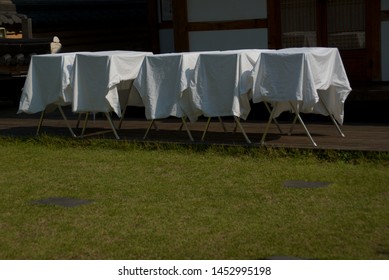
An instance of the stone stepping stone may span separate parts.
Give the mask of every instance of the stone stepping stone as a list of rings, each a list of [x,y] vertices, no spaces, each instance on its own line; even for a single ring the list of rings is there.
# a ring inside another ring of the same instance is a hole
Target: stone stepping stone
[[[78,206],[88,204],[93,202],[90,200],[79,199],[67,197],[49,197],[49,198],[33,201],[33,204],[42,205],[49,205],[67,207],[76,207]]]

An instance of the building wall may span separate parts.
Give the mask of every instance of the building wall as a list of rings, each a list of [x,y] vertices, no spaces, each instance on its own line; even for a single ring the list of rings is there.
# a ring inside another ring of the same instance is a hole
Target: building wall
[[[159,36],[160,52],[163,53],[170,53],[175,51],[174,44],[174,34],[173,29],[169,28],[165,28],[167,29],[160,29],[159,32]]]
[[[215,0],[211,1],[205,0],[188,0],[188,22],[202,22],[225,21],[237,20],[260,19],[264,19],[267,17],[266,6],[266,0]],[[234,30],[201,31],[189,32],[189,45],[191,51],[216,50],[263,48],[267,48],[268,44],[267,37],[267,29],[256,29]]]
[[[190,26],[198,25],[198,23],[208,23],[249,20],[267,20],[267,0],[187,0],[187,19]],[[198,30],[194,31],[189,28],[189,51],[217,50],[255,48],[263,49],[269,47],[269,39],[268,28],[256,28],[236,29],[232,28],[220,29]],[[381,81],[389,81],[389,18],[389,0],[380,0],[382,13],[381,30],[381,45],[377,51],[381,50]],[[160,52],[175,52],[174,32],[171,24],[169,28],[160,29]],[[379,69],[376,70],[377,74],[373,80],[380,80]]]
[[[188,23],[221,22],[258,19],[267,19],[267,9],[266,0],[187,0],[187,5]],[[217,50],[263,48],[268,48],[268,37],[266,28],[251,28],[247,29],[220,30],[204,31],[193,31],[189,32],[189,51]],[[170,52],[174,52],[174,42],[173,29],[160,29],[160,51],[163,53]]]
[[[268,49],[267,34],[267,29],[245,29],[243,30],[231,30],[209,31],[189,32],[189,38],[190,50],[193,51],[222,50],[245,49]]]
[[[217,21],[250,19],[261,18],[267,18],[266,7],[266,0],[211,0],[213,1],[205,0],[188,0],[188,21],[191,22]]]

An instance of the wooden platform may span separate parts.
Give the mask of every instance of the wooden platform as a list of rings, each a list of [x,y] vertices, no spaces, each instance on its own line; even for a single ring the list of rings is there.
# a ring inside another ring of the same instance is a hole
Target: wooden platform
[[[383,123],[372,124],[364,123],[346,123],[341,127],[346,137],[341,137],[333,124],[329,121],[314,121],[306,120],[306,124],[318,146],[314,147],[309,140],[300,124],[296,124],[292,136],[287,134],[292,123],[284,120],[280,125],[284,133],[280,134],[276,126],[272,123],[265,145],[275,147],[310,149],[323,149],[369,151],[389,151],[389,124]],[[240,130],[234,133],[235,124],[231,118],[227,118],[223,120],[228,132],[224,132],[221,124],[217,119],[213,119],[204,140],[200,141],[207,119],[201,119],[197,122],[188,124],[195,143],[231,145],[241,145],[260,146],[260,140],[266,124],[265,121],[258,120],[242,121],[243,127],[253,144],[247,144]],[[178,143],[191,143],[185,130],[179,130],[182,122],[178,119],[172,118],[157,122],[158,132],[153,127],[146,140],[142,139],[149,124],[144,118],[126,117],[121,128],[118,132],[121,140],[131,141],[154,141]],[[16,110],[5,110],[0,108],[0,136],[29,137],[35,136],[40,114],[29,115],[25,114],[16,114]],[[86,132],[86,137],[96,137],[114,139],[113,133],[109,130],[110,126],[105,117],[98,114],[94,119],[90,118]],[[44,121],[41,132],[50,135],[71,136],[63,120],[58,112],[52,112]],[[69,120],[72,127],[76,127],[78,117],[68,112]],[[76,134],[80,134],[80,129],[75,129]],[[101,130],[107,133],[100,134]],[[114,122],[118,123],[117,117]]]

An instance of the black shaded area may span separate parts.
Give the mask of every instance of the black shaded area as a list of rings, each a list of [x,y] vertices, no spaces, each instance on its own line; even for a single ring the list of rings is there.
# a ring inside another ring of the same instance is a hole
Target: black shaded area
[[[62,45],[61,52],[86,51],[117,50],[136,50],[143,51],[152,49],[151,28],[149,24],[149,16],[147,0],[88,0],[80,1],[76,0],[70,1],[50,0],[14,0],[17,12],[25,15],[32,20],[32,33],[34,38],[47,38],[51,39],[55,36],[59,37],[60,41]]]
[[[0,110],[5,110],[3,109],[9,110],[10,108],[14,108],[13,109],[16,114],[19,103],[20,98],[25,81],[25,77],[13,77],[10,75],[1,75],[0,73],[0,102],[2,102],[0,105]],[[8,108],[5,107],[5,105],[8,105]],[[4,102],[8,102],[6,103],[2,103]],[[9,102],[9,105],[7,104]]]
[[[147,0],[106,0],[72,1],[48,0],[18,1],[14,0],[15,5],[18,12],[26,15],[33,20],[34,28],[55,28],[70,24],[78,25],[87,24],[85,25],[96,24],[98,26],[109,25],[114,29],[118,23],[124,23],[135,22],[139,20],[143,21],[147,23],[148,15],[147,4]]]
[[[89,200],[78,199],[66,197],[50,197],[50,198],[39,200],[33,201],[33,204],[42,205],[49,205],[67,207],[75,207],[91,203],[93,202]]]
[[[284,181],[283,185],[284,187],[293,188],[320,188],[327,187],[331,184],[328,182],[318,182],[304,181],[292,180],[290,181]]]

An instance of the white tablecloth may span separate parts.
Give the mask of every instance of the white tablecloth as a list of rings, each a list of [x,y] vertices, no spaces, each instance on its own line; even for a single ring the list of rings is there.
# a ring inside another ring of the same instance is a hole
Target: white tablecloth
[[[195,115],[198,116],[203,115],[207,117],[213,117],[234,116],[246,119],[250,111],[250,105],[249,101],[252,85],[251,72],[261,52],[269,50],[252,50],[244,50],[226,51],[200,54],[190,85],[190,93],[192,97]]]
[[[129,95],[131,82],[136,78],[144,59],[148,55],[153,55],[149,52],[115,51],[106,51],[108,52],[84,53],[76,54],[72,79],[72,86],[74,97],[72,106],[74,112],[109,112],[114,111],[120,118],[123,104],[120,103],[119,89],[125,89]]]
[[[76,53],[62,53],[60,54],[34,55],[31,60],[28,72],[21,96],[18,113],[29,113],[31,114],[44,111],[49,105],[69,105],[73,99],[72,92],[70,88],[70,80],[73,64]]]
[[[145,108],[145,112],[147,120],[153,120],[167,118],[170,116],[179,117],[188,116],[190,120],[193,120],[191,101],[187,95],[187,91],[193,71],[200,53],[196,52],[186,53],[175,53],[155,55],[146,57],[142,65],[141,69],[137,78],[134,82],[134,86],[138,91],[143,101]]]
[[[253,94],[253,102],[256,103],[264,101],[273,103],[278,102],[275,114],[275,118],[284,111],[290,110],[289,100],[299,105],[299,111],[305,113],[315,113],[328,115],[319,98],[327,105],[330,112],[341,125],[343,123],[344,113],[344,103],[351,89],[338,49],[334,48],[293,48],[289,49],[284,49],[273,52],[266,52],[261,54],[252,72],[252,76],[254,81]]]

